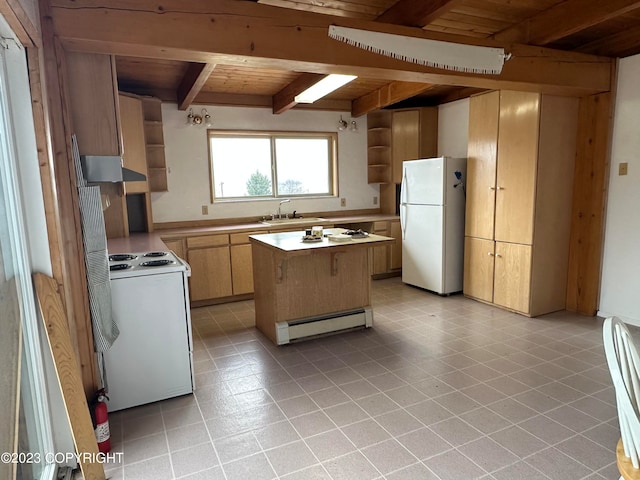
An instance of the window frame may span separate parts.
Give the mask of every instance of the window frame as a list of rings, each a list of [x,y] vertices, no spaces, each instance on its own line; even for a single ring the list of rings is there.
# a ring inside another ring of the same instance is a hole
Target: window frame
[[[325,131],[296,131],[274,130],[243,130],[233,129],[229,130],[207,129],[207,143],[209,174],[210,198],[211,203],[240,202],[270,200],[286,198],[334,198],[339,196],[338,187],[338,137],[337,132]],[[219,198],[215,196],[214,159],[210,140],[215,137],[228,137],[268,138],[270,142],[270,166],[272,185],[272,195],[256,196],[224,197]],[[278,138],[296,139],[313,138],[321,138],[328,139],[328,177],[329,193],[291,194],[277,194],[277,188],[277,160],[275,143]]]

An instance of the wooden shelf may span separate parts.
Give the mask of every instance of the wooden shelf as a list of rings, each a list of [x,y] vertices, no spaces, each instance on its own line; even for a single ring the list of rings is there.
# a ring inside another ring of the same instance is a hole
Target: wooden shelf
[[[160,167],[148,167],[149,178],[148,179],[151,192],[164,192],[168,191],[167,173],[166,168]]]
[[[392,139],[392,112],[380,110],[367,115],[367,143],[368,183],[388,183],[391,181]]]
[[[162,104],[159,98],[147,97],[143,97],[142,99],[147,162],[149,174],[149,187],[151,192],[163,192],[168,190],[167,172],[164,145],[162,114]]]

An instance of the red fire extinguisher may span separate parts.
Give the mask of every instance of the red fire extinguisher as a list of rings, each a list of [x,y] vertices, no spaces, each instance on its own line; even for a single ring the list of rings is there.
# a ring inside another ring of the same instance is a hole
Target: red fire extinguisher
[[[110,433],[108,418],[108,412],[105,400],[109,400],[105,393],[104,389],[100,389],[95,395],[91,410],[94,429],[99,451],[102,453],[107,453],[111,450]]]

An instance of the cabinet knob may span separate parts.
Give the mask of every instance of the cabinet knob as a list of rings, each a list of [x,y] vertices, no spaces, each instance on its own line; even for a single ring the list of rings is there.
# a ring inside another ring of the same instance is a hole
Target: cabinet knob
[[[488,256],[494,256],[494,253],[490,252],[488,252]]]
[[[502,187],[498,186],[497,188],[496,186],[496,190],[503,190],[506,188]]]
[[[495,254],[495,257],[498,258],[502,258],[502,255],[498,254]]]
[[[496,188],[497,187],[492,186],[489,187],[490,190],[494,190],[495,192]]]

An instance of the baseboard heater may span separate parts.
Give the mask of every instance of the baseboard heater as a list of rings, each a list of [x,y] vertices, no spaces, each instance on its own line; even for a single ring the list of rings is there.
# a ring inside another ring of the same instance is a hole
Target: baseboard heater
[[[277,344],[281,345],[323,334],[348,330],[359,327],[371,327],[373,324],[373,313],[370,307],[366,307],[353,310],[320,316],[281,322],[276,322],[276,330]]]

